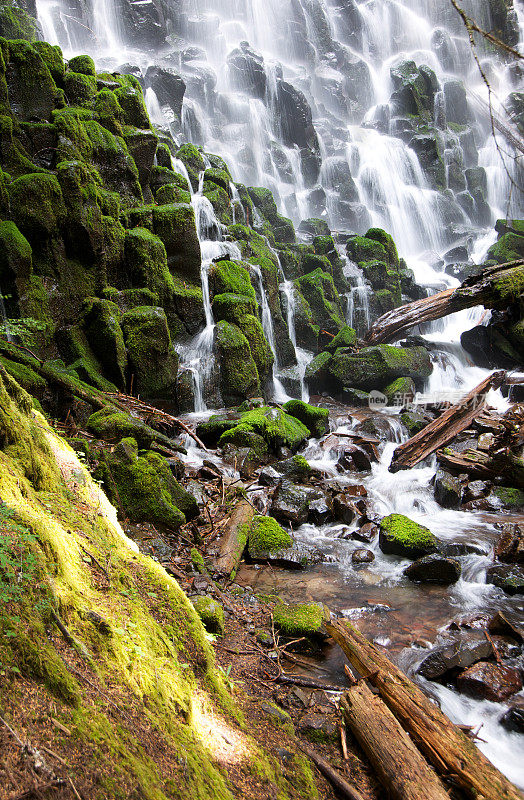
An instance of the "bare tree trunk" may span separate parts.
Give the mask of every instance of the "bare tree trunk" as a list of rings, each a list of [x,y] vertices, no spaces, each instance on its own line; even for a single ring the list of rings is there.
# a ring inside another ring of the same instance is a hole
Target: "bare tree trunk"
[[[220,542],[220,550],[214,564],[214,570],[219,573],[230,576],[235,573],[240,563],[247,540],[248,535],[255,512],[253,506],[245,500],[241,500],[235,508],[231,516]]]
[[[407,441],[395,449],[389,469],[393,472],[412,467],[438,449],[444,447],[458,434],[465,430],[481,412],[485,405],[485,395],[490,388],[497,388],[503,383],[505,376],[505,371],[499,371],[491,374],[465,396],[461,401],[450,408]]]

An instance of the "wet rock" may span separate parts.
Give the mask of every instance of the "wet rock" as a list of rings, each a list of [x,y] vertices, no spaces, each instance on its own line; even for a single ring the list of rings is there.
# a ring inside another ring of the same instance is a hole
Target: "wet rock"
[[[285,480],[296,481],[304,481],[311,475],[311,467],[305,458],[300,455],[296,455],[291,458],[275,463],[273,467]]]
[[[375,539],[379,532],[378,526],[370,522],[366,522],[357,529],[353,534],[353,538],[359,541],[366,543],[371,543]]]
[[[371,347],[363,348],[357,353],[348,352],[343,349],[334,354],[326,367],[330,377],[340,388],[350,386],[365,390],[372,390],[388,384],[395,379],[401,377],[410,377],[416,380],[422,380],[428,377],[433,369],[428,351],[423,347],[402,348],[389,345],[379,345]]]
[[[360,471],[365,472],[371,470],[371,460],[368,454],[361,448],[356,445],[346,445],[341,453],[337,462],[337,468],[341,471]]]
[[[520,509],[524,508],[524,490],[512,487],[498,486],[491,491],[490,499],[494,501],[496,505],[511,509]]]
[[[374,552],[364,548],[359,548],[352,553],[352,562],[355,564],[365,564],[373,562],[375,558]]]
[[[509,564],[496,564],[489,568],[486,575],[486,582],[494,585],[501,589],[506,593],[511,595],[518,594],[524,594],[524,571],[520,566]]]
[[[218,602],[207,596],[202,596],[193,601],[195,609],[205,627],[208,632],[222,634],[224,631],[224,613],[222,607]]]
[[[182,105],[186,87],[185,83],[181,77],[171,69],[155,66],[151,66],[146,70],[145,81],[147,88],[152,88],[156,95],[161,106],[170,108],[177,121],[181,119]]]
[[[229,71],[229,75],[232,85],[238,90],[249,94],[256,98],[263,99],[265,98],[267,79],[263,57],[252,49],[248,42],[243,41],[238,48],[234,50],[228,55],[227,60]]]
[[[334,722],[327,718],[322,714],[311,710],[300,719],[297,726],[299,731],[308,738],[314,741],[329,741],[338,738],[338,729]]]
[[[452,670],[465,669],[480,660],[488,658],[493,654],[492,648],[486,637],[482,631],[467,631],[459,634],[452,640],[434,648],[419,666],[417,672],[429,680],[435,680],[441,678]]]
[[[312,489],[298,486],[287,481],[283,481],[278,487],[273,497],[271,508],[271,514],[277,519],[282,522],[289,522],[295,527],[300,525],[306,522],[308,518],[309,504],[312,500],[319,499],[322,495],[322,493]]]
[[[290,400],[284,404],[283,408],[286,412],[300,421],[308,428],[311,436],[319,438],[329,431],[329,413],[328,409],[320,408],[299,400]]]
[[[518,657],[521,653],[522,648],[521,648],[520,644],[510,637],[498,635],[492,635],[491,639],[500,658],[505,659],[510,659]]]
[[[276,486],[280,481],[282,476],[277,470],[270,466],[263,468],[259,474],[258,483],[262,486]]]
[[[307,637],[324,639],[327,635],[324,625],[325,616],[329,613],[323,604],[314,602],[303,604],[290,605],[280,602],[274,607],[273,615],[275,626],[286,636],[294,638],[303,636]]]
[[[456,80],[451,80],[444,83],[444,92],[447,121],[461,125],[467,125],[470,118],[470,114],[464,85],[462,81]]]
[[[458,676],[457,683],[459,690],[477,698],[481,698],[497,702],[501,702],[522,689],[522,679],[518,670],[504,665],[483,661],[477,663],[470,667]]]
[[[309,505],[308,517],[308,521],[317,525],[324,525],[332,519],[332,513],[325,497],[322,497],[311,501]]]
[[[338,494],[333,498],[332,505],[332,510],[334,518],[346,524],[351,524],[359,514],[351,498],[343,494]]]
[[[489,547],[479,544],[467,542],[453,542],[442,544],[441,549],[442,555],[452,558],[471,554],[485,556],[489,554]]]
[[[265,700],[260,702],[259,706],[264,713],[280,725],[290,723],[292,724],[292,720],[288,713],[275,704]]]
[[[463,486],[459,477],[455,476],[440,467],[436,472],[434,487],[434,495],[435,499],[442,507],[446,508],[455,509],[459,507],[461,503],[463,492]]]
[[[369,405],[369,393],[358,389],[348,387],[343,389],[341,396],[344,402],[351,406],[360,407]]]
[[[509,563],[515,563],[524,564],[524,532],[519,524],[513,523],[507,523],[503,525],[502,531],[497,541],[495,548],[495,556],[501,561]]]
[[[511,637],[520,643],[524,642],[524,631],[520,628],[514,625],[505,617],[503,613],[499,611],[488,621],[488,629],[490,633],[508,636]]]
[[[439,554],[430,554],[416,561],[404,570],[404,575],[410,580],[414,582],[429,583],[444,585],[448,585],[454,583],[460,578],[461,572],[461,566],[459,562],[452,558],[446,557]]]
[[[524,700],[520,699],[516,699],[515,701],[500,719],[500,724],[509,731],[524,734]]]
[[[464,492],[463,499],[466,502],[479,500],[485,497],[489,492],[491,485],[488,481],[477,480],[475,481],[471,481],[466,487]]]
[[[381,520],[379,524],[380,532],[380,547],[384,553],[398,555],[412,559],[416,559],[437,552],[439,548],[439,542],[429,529],[400,514],[392,514]]]

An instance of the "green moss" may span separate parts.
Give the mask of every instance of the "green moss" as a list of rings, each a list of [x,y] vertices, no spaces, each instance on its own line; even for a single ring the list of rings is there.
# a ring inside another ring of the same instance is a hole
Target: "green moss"
[[[217,415],[212,415],[208,421],[198,424],[196,430],[197,434],[208,447],[215,448],[222,434],[226,431],[237,426],[240,418],[238,414],[233,419],[221,417]]]
[[[212,265],[209,272],[210,287],[212,287],[213,294],[221,295],[226,293],[234,295],[240,295],[255,301],[255,291],[251,283],[250,273],[241,263],[226,260],[222,260]]]
[[[186,515],[179,506],[184,506],[190,517],[198,515],[198,507],[195,500],[183,490],[173,476],[166,460],[158,454],[151,451],[139,455],[137,441],[129,437],[122,440],[112,453],[105,453],[105,464],[107,468],[103,476],[110,496],[126,515],[133,521],[148,521],[154,524],[163,524],[175,529],[186,522]]]
[[[262,407],[253,409],[242,414],[236,425],[228,428],[226,432],[221,435],[219,442],[221,446],[231,440],[237,427],[243,432],[252,431],[260,436],[276,453],[281,446],[286,446],[295,452],[309,437],[309,429],[297,419],[284,411],[274,408]]]
[[[68,61],[68,69],[72,72],[90,76],[96,77],[96,71],[93,59],[87,55],[79,55],[72,58]]]
[[[350,353],[339,350],[332,357],[327,367],[330,376],[338,385],[363,389],[380,389],[398,377],[409,377],[421,380],[426,378],[431,374],[432,364],[427,350],[422,347],[405,348],[388,345],[379,345],[372,347],[365,348],[356,353]]]
[[[42,241],[56,235],[66,216],[66,210],[60,186],[55,175],[35,173],[25,175],[13,181],[9,188],[10,199],[13,219],[20,230],[33,246],[42,245]]]
[[[215,600],[207,596],[201,596],[193,601],[194,607],[204,626],[209,632],[222,635],[225,627],[224,612],[220,604]]]
[[[392,514],[380,520],[380,546],[383,552],[404,556],[410,558],[417,558],[438,551],[438,541],[429,529],[400,514]]]
[[[37,30],[37,24],[35,19],[9,0],[4,0],[0,5],[0,36],[10,40],[24,39],[33,43],[36,38]]]
[[[283,408],[289,414],[297,419],[307,427],[311,436],[319,437],[325,434],[329,429],[329,410],[316,407],[299,400],[290,400],[284,404]]]
[[[97,90],[96,78],[94,76],[68,71],[65,76],[64,81],[64,87],[67,98],[70,104],[75,105],[81,105],[89,103],[95,97]]]
[[[33,49],[37,51],[47,65],[53,79],[58,85],[62,85],[65,74],[65,68],[63,56],[61,48],[57,45],[51,45],[44,41],[37,41],[32,43]],[[21,37],[6,37],[9,38],[23,38]]]
[[[388,397],[388,405],[393,405],[394,403],[403,405],[415,397],[415,386],[414,381],[410,378],[401,377],[395,380],[383,388],[383,393]]]
[[[248,340],[237,326],[222,320],[217,325],[216,345],[219,357],[220,365],[221,391],[225,404],[236,404],[247,397],[260,396],[260,387],[258,371],[249,346]]]
[[[220,447],[225,447],[229,444],[239,448],[249,448],[260,462],[266,461],[269,452],[267,443],[261,435],[257,433],[249,426],[241,423],[227,430],[221,434],[219,442]]]
[[[212,305],[214,318],[218,321],[223,320],[240,325],[242,319],[247,315],[256,313],[256,304],[255,300],[244,295],[240,295],[228,293],[214,295]]]
[[[291,547],[293,543],[291,536],[282,528],[274,518],[266,516],[255,515],[252,522],[251,529],[249,533],[248,545],[250,556],[255,559],[262,558],[276,554],[279,551],[287,549]]]
[[[97,120],[114,135],[121,136],[123,132],[122,125],[124,118],[124,113],[114,93],[107,89],[103,89],[96,94],[93,105]]]
[[[222,224],[227,225],[231,224],[232,220],[232,211],[231,202],[228,193],[222,188],[213,183],[205,182],[203,188],[203,194],[210,202],[218,219]]]
[[[273,617],[275,626],[285,635],[289,637],[297,637],[306,636],[315,637],[322,633],[322,628],[324,621],[324,609],[322,604],[314,602],[305,604],[289,605],[280,602],[275,607],[273,611]]]
[[[194,190],[198,189],[199,177],[200,173],[205,170],[205,165],[203,157],[195,145],[189,144],[183,144],[176,153],[176,158],[180,160],[184,163]]]
[[[136,389],[142,397],[154,399],[170,399],[174,396],[178,364],[178,357],[172,345],[166,314],[162,307],[140,306],[123,315],[122,324],[129,361],[129,367],[136,380]]]
[[[9,221],[0,221],[0,274],[2,291],[4,296],[8,296],[6,304],[8,315],[16,316],[19,309],[19,297],[25,293],[29,288],[32,270],[32,250],[27,240],[22,234],[14,223]]]
[[[339,294],[334,284],[332,276],[320,269],[316,270],[298,279],[295,284],[308,303],[313,315],[313,321],[330,333],[337,334],[345,325],[344,317],[340,303]]]
[[[36,372],[28,366],[11,360],[4,357],[0,356],[0,361],[4,367],[14,380],[22,386],[29,394],[41,399],[46,391],[47,385],[46,381]]]
[[[520,508],[524,507],[524,490],[510,487],[498,486],[493,489],[493,495],[498,498],[505,507],[512,508]]]
[[[120,106],[123,110],[125,124],[144,130],[149,129],[151,127],[142,91],[140,84],[136,81],[133,85],[127,85],[115,90],[115,94]]]
[[[179,203],[153,207],[153,222],[154,232],[163,242],[166,249],[170,270],[175,271],[185,280],[200,282],[201,251],[196,229],[194,210],[190,205]]]
[[[330,352],[334,352],[339,348],[343,348],[354,347],[356,344],[356,332],[351,326],[344,326],[335,337],[331,340],[326,348]]]
[[[204,177],[204,181],[215,184],[225,190],[229,195],[229,186],[231,179],[229,172],[222,169],[212,168],[205,169]]]
[[[183,203],[188,204],[191,202],[191,196],[189,191],[183,189],[175,183],[170,183],[162,186],[158,189],[155,195],[155,199],[158,205]]]
[[[118,388],[124,388],[126,384],[125,378],[127,363],[127,356],[122,329],[120,325],[121,319],[121,313],[117,306],[109,301],[96,298],[90,298],[85,301],[83,308],[83,319],[82,326],[92,350],[102,365],[107,376]]]
[[[156,440],[160,441],[163,437],[140,420],[133,417],[110,406],[107,406],[89,417],[86,428],[99,439],[116,442],[123,438],[128,437],[136,439],[140,447],[146,449]]]

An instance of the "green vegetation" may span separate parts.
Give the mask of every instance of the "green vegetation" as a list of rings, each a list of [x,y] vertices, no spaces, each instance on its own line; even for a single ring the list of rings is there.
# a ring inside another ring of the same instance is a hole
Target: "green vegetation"
[[[402,556],[413,559],[421,557],[437,551],[439,546],[439,542],[429,529],[400,514],[392,514],[380,520],[380,546],[383,552]]]
[[[273,615],[275,626],[286,636],[295,638],[303,636],[315,638],[319,636],[323,637],[324,609],[323,604],[314,602],[305,604],[289,605],[279,602],[275,607],[273,611]]]

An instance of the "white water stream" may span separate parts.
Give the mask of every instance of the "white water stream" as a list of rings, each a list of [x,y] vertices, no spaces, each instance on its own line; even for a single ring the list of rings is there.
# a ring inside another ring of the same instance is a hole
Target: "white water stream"
[[[523,215],[522,196],[513,191],[490,130],[486,108],[474,98],[488,99],[460,21],[447,0],[358,0],[354,4],[324,0],[182,0],[177,44],[161,53],[128,45],[116,20],[114,0],[93,0],[88,17],[75,20],[65,0],[36,0],[45,39],[63,47],[67,56],[88,50],[109,70],[130,63],[144,71],[153,62],[181,69],[187,84],[181,128],[149,87],[145,95],[153,123],[173,132],[179,141],[192,140],[227,159],[235,181],[271,188],[281,212],[298,222],[309,216],[323,217],[336,229],[363,234],[371,224],[388,229],[419,283],[432,292],[457,283],[444,272],[443,253],[457,245],[468,246],[471,262],[478,263],[494,239],[493,224],[498,217]],[[394,117],[390,68],[405,58],[432,67],[440,81],[432,116],[442,138],[442,155],[448,175],[453,159],[467,167],[481,166],[486,170],[489,212],[482,219],[471,208],[465,189],[450,186],[445,193],[435,191]],[[435,468],[427,466],[392,475],[387,468],[394,444],[402,435],[398,420],[389,414],[392,436],[370,478],[363,479],[380,515],[398,511],[422,522],[443,539],[477,541],[490,554],[495,533],[493,524],[477,514],[443,510],[435,502],[430,484]],[[336,554],[337,603],[349,613],[370,594],[390,596],[403,610],[413,629],[421,623],[416,614],[429,614],[431,591],[419,605],[424,589],[408,587],[401,573],[406,563],[384,555],[374,546],[376,559],[367,570],[356,572],[350,561],[356,543],[336,540],[337,528],[304,526],[296,535]],[[181,349],[182,366],[193,374],[196,412],[206,410],[206,382],[212,373],[214,329],[207,274],[213,259],[225,255],[241,258],[237,245],[222,240],[220,225],[201,189],[192,195],[201,246],[205,327]],[[432,347],[434,370],[426,388],[427,393],[469,391],[487,372],[471,364],[460,344],[460,333],[488,319],[481,308],[451,316],[423,334]],[[522,737],[505,732],[497,722],[501,706],[473,700],[433,684],[445,712],[464,725],[484,723],[479,746],[517,784],[524,788],[524,763],[516,756]],[[523,603],[485,584],[486,555],[462,556],[463,578],[437,600],[436,625],[472,611],[504,610],[515,616],[523,613]],[[352,288],[345,300],[348,322],[363,332],[370,319],[368,290],[358,269],[348,262],[345,270]],[[507,95],[517,87],[510,63],[481,48],[481,58],[493,81],[495,110],[505,116],[503,108]],[[294,285],[281,274],[288,332],[296,351],[303,398],[308,399],[303,377],[309,355],[296,346]],[[465,82],[470,100],[462,111],[468,124],[454,123],[454,134],[445,123],[456,115],[445,86],[456,79]],[[297,131],[285,110],[290,85],[303,92],[312,112],[312,125],[303,115]],[[274,331],[261,276],[255,267],[265,334],[275,353]],[[321,470],[334,474],[336,458],[314,446],[306,455]],[[485,0],[470,0],[470,13],[489,29],[491,23]],[[233,66],[247,56],[251,66],[240,79]],[[283,398],[276,361],[273,373],[276,399]],[[246,54],[245,41],[259,54],[257,61]],[[515,175],[515,160],[506,156],[506,168]],[[496,392],[489,399],[501,407],[506,402]],[[498,143],[505,152],[509,144],[497,133]],[[347,165],[355,187],[351,188],[343,165]],[[236,49],[240,54],[236,61],[227,58]],[[515,5],[522,24],[522,2]]]

